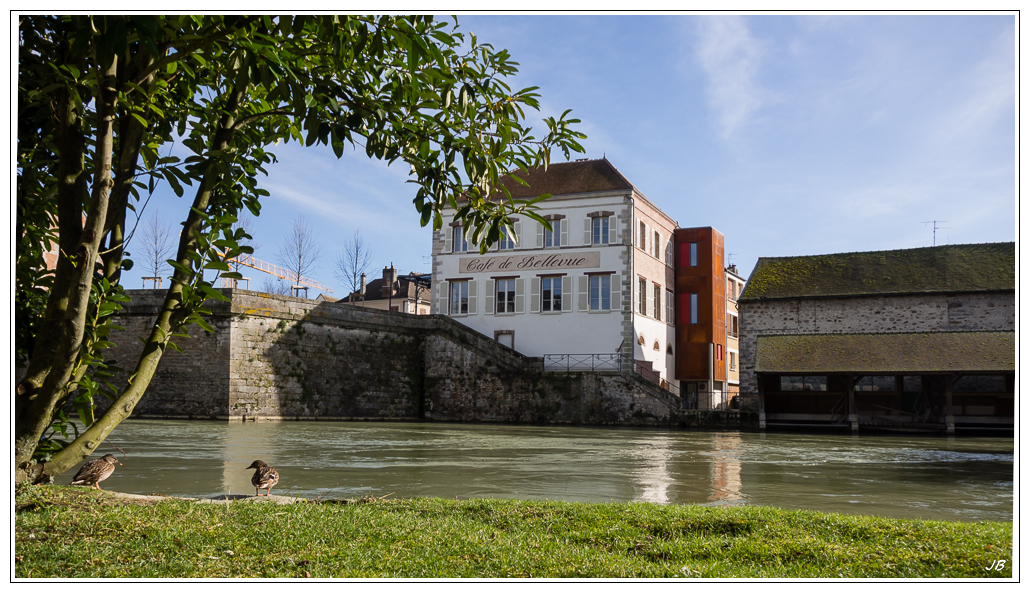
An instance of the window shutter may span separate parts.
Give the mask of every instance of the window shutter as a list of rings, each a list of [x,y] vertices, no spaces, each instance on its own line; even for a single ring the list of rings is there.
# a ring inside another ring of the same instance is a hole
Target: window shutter
[[[470,280],[468,283],[468,292],[469,296],[468,313],[470,315],[477,315],[477,286],[478,282],[475,280]]]
[[[439,282],[439,291],[437,302],[437,314],[445,315],[449,314],[448,300],[449,298],[449,284],[446,280]]]
[[[614,216],[609,218],[609,244],[613,245],[618,243],[618,223],[620,217]]]
[[[561,281],[562,283],[562,312],[572,312],[572,276],[564,276]]]
[[[485,280],[486,287],[485,292],[485,306],[484,313],[489,315],[495,313],[495,307],[494,302],[496,290],[494,280]]]
[[[536,248],[542,248],[544,244],[544,226],[540,223],[536,223]]]
[[[613,275],[611,278],[611,310],[618,311],[622,309],[621,300],[622,289],[621,282],[621,275]]]
[[[666,264],[670,266],[674,266],[674,242],[671,236],[667,243],[666,252]]]
[[[592,219],[588,217],[584,221],[584,245],[592,245]]]
[[[589,290],[589,276],[578,276],[578,287],[577,310],[582,312],[588,310]]]
[[[569,245],[568,232],[568,219],[562,219],[560,222],[561,227],[559,236],[560,238],[560,246],[565,246]]]
[[[522,242],[522,221],[515,221],[513,226],[516,237],[515,247],[518,247],[519,243]]]
[[[653,316],[653,292],[650,286],[647,286],[645,282],[645,316]]]
[[[541,293],[541,280],[538,276],[531,278],[531,292],[530,313],[539,313],[541,309],[540,299]]]
[[[452,238],[453,228],[448,226],[447,227],[445,222],[442,231],[444,234],[444,253],[451,253],[453,249]]]
[[[520,314],[525,312],[525,280],[519,277],[516,281],[515,308],[515,313]]]

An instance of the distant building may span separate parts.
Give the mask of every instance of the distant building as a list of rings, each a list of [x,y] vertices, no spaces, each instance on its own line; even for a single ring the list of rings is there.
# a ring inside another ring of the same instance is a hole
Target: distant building
[[[739,341],[739,314],[737,301],[744,287],[745,279],[739,275],[735,265],[730,265],[725,269],[726,285],[726,361],[727,365],[726,374],[726,396],[731,408],[739,407],[739,370],[740,364]]]
[[[615,356],[634,360],[637,369],[657,383],[675,383],[673,236],[677,223],[651,202],[606,159],[582,159],[517,174],[528,187],[507,176],[501,181],[516,200],[551,194],[536,212],[551,224],[550,230],[526,216],[513,219],[516,237],[505,237],[482,256],[453,210],[445,208],[443,229],[433,234],[433,311],[446,315],[529,356],[554,355],[548,360],[597,362]]]
[[[1014,425],[1015,325],[1015,243],[975,244],[888,251],[759,259],[738,302],[740,310],[741,395],[745,407],[757,408],[764,425],[819,424],[859,427],[942,429],[950,432],[965,428],[1012,430]]]
[[[358,290],[336,301],[324,298],[328,301],[378,309],[422,315],[429,315],[431,308],[430,298],[431,292],[431,275],[413,272],[405,277],[399,277],[395,268],[391,266],[383,269],[383,277],[366,283],[366,274],[361,274],[361,285]]]

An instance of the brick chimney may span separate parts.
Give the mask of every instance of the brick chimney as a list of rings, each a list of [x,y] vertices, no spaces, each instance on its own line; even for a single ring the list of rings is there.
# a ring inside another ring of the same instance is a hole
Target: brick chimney
[[[362,273],[360,277],[360,285],[358,293],[362,297],[364,297],[366,292],[366,274]]]
[[[397,281],[397,270],[392,265],[384,268],[383,273],[382,297],[388,297],[395,294]]]

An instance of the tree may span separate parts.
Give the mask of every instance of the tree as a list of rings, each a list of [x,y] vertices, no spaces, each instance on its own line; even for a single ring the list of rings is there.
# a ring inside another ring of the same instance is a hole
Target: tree
[[[346,241],[336,260],[336,278],[348,288],[351,304],[354,300],[354,293],[360,289],[360,276],[367,272],[372,260],[371,252],[367,243],[361,238],[359,230],[355,230],[352,238]]]
[[[16,480],[44,480],[68,470],[95,450],[141,399],[166,348],[178,348],[186,326],[194,322],[209,332],[204,299],[225,299],[202,272],[237,278],[223,259],[250,252],[245,230],[232,228],[243,208],[257,216],[265,191],[257,181],[276,157],[265,148],[292,141],[329,146],[339,158],[347,147],[361,147],[369,157],[408,164],[415,187],[413,202],[422,224],[440,228],[442,207],[449,203],[473,230],[473,238],[485,251],[517,212],[545,223],[533,210],[533,202],[513,200],[497,179],[509,171],[547,165],[552,151],[583,152],[569,115],[545,119],[546,132],[538,139],[524,122],[526,109],[540,108],[535,86],[513,92],[507,81],[518,71],[508,52],[480,42],[451,23],[424,16],[286,16],[32,15],[19,17],[19,45],[15,312],[17,321],[15,360],[23,363],[15,386],[14,459]],[[127,299],[120,282],[121,271],[132,265],[124,250],[126,216],[145,190],[151,190],[164,182],[181,198],[189,186],[193,201],[183,221],[169,285],[150,334],[124,385],[113,386],[102,350],[111,345],[111,317]],[[87,428],[69,442],[64,414],[73,404]],[[41,253],[54,242],[61,248],[55,271],[48,277]],[[92,416],[95,397],[110,397],[111,404],[99,419]],[[172,141],[193,153],[182,160],[169,154]]]
[[[315,233],[302,215],[297,215],[291,225],[289,233],[284,242],[280,244],[277,256],[282,266],[296,275],[296,280],[295,284],[299,285],[302,280],[313,272],[321,255],[321,249],[318,243]]]
[[[164,271],[169,268],[167,261],[173,254],[173,236],[171,227],[165,222],[161,220],[159,211],[155,209],[154,213],[144,225],[138,242],[143,256],[143,263],[151,277],[162,277]]]

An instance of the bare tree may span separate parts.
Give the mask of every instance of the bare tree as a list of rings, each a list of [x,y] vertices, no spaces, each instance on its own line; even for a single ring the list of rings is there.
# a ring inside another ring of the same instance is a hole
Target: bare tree
[[[367,243],[361,238],[359,229],[355,231],[351,239],[346,241],[336,261],[336,270],[335,277],[343,283],[349,290],[350,302],[354,302],[354,293],[360,289],[360,276],[368,271],[372,258],[370,249]]]
[[[279,295],[290,295],[291,291],[290,284],[278,279],[266,278],[261,289],[262,292]]]
[[[161,219],[159,210],[155,209],[152,215],[143,226],[139,241],[142,259],[141,264],[145,272],[149,273],[151,278],[161,278],[164,272],[170,268],[166,260],[174,256],[173,247],[173,232],[171,226]],[[154,280],[156,289],[159,281]]]
[[[281,245],[277,254],[280,265],[296,274],[298,283],[302,276],[310,275],[316,267],[316,263],[321,254],[321,249],[317,242],[315,233],[302,215],[298,215],[292,222],[289,235]]]

